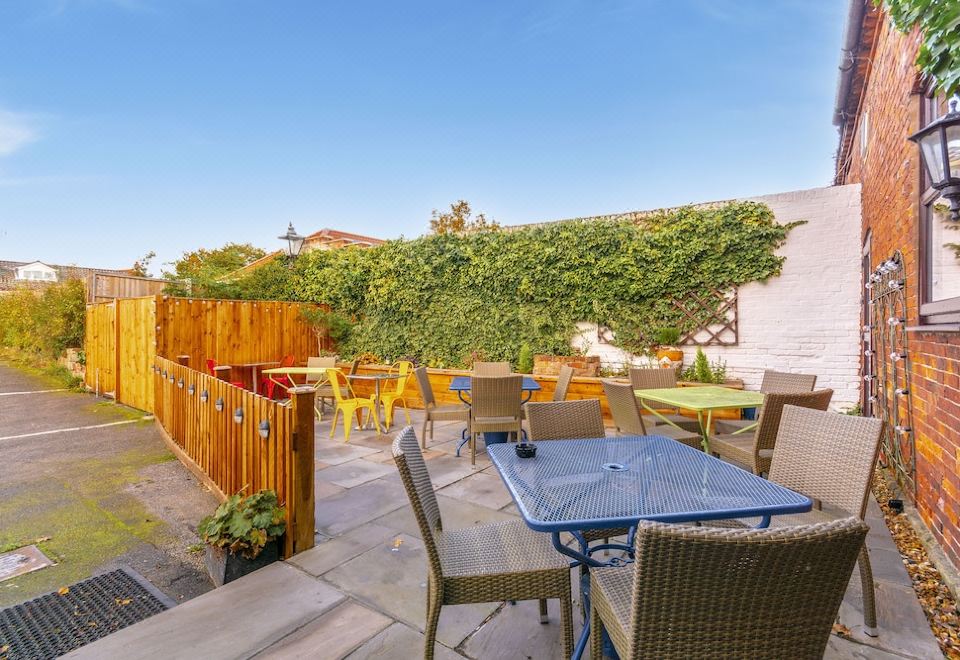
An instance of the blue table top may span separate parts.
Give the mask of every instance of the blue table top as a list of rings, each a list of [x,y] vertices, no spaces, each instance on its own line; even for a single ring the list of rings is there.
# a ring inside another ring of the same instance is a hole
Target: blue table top
[[[455,376],[451,381],[449,388],[450,391],[471,391],[471,376]],[[531,377],[527,376],[523,376],[522,391],[539,391],[542,387]]]
[[[673,523],[777,515],[810,511],[812,503],[809,498],[663,436],[650,435],[580,440],[545,441],[537,443],[537,455],[526,460],[517,457],[512,443],[487,446],[487,452],[503,479],[526,523],[536,531],[553,532],[632,526],[642,519]]]

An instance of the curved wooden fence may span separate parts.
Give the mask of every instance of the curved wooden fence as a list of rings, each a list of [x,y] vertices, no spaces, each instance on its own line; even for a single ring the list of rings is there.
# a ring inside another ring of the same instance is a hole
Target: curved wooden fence
[[[285,557],[313,546],[314,532],[314,390],[304,387],[293,394],[289,405],[284,405],[162,357],[156,357],[152,369],[155,417],[166,434],[168,443],[181,461],[189,468],[221,499],[240,491],[250,494],[262,489],[273,489],[287,510],[288,527],[283,552]]]

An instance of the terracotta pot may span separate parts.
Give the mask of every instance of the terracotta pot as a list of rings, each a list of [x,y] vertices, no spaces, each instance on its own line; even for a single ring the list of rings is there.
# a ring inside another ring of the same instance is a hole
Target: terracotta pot
[[[662,347],[657,349],[656,356],[659,363],[665,368],[675,367],[682,364],[684,356],[683,351],[672,347]],[[667,357],[670,361],[669,365],[664,364],[663,359]]]
[[[232,554],[227,549],[206,545],[205,563],[214,585],[218,587],[232,581],[279,560],[279,540],[273,540],[265,545],[260,554],[255,559],[248,559],[238,554]]]

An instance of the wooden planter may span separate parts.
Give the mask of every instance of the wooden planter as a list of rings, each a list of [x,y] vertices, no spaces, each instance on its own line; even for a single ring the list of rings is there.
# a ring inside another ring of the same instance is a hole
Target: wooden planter
[[[206,567],[214,585],[218,587],[244,576],[279,560],[280,554],[280,545],[277,539],[266,544],[260,554],[255,559],[249,559],[238,554],[234,554],[223,548],[207,545],[205,559]]]

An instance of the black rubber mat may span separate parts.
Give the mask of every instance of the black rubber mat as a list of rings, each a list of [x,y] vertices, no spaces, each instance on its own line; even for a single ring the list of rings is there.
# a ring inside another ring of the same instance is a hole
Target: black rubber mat
[[[18,660],[54,658],[163,611],[172,606],[173,602],[137,574],[128,569],[118,569],[85,580],[61,590],[0,611],[0,659]]]

